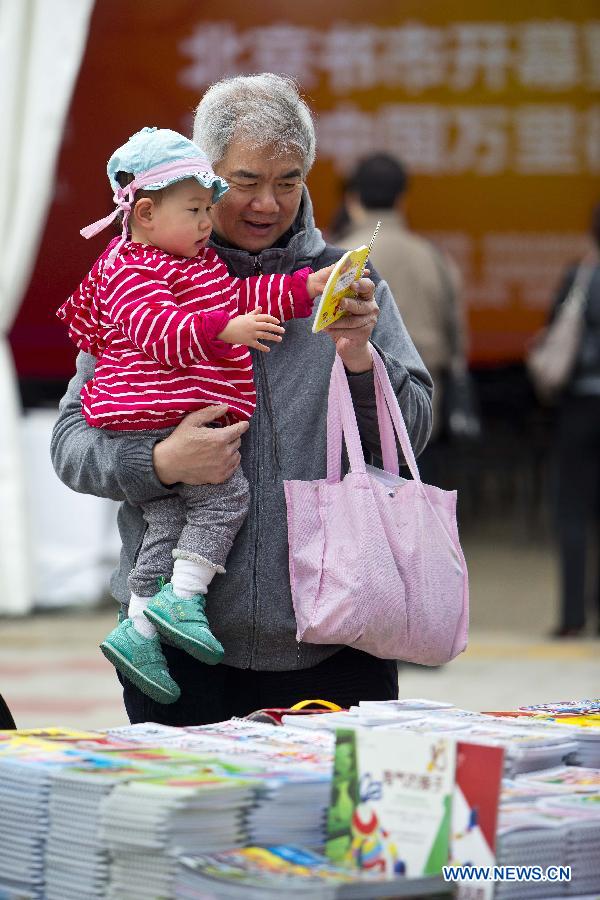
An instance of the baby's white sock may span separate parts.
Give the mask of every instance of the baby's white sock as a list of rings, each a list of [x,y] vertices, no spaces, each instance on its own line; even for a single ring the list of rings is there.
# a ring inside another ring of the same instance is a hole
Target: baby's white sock
[[[155,627],[151,621],[146,618],[143,611],[147,606],[152,597],[140,597],[132,593],[131,595],[128,614],[130,619],[132,619],[136,631],[145,637],[149,638],[154,636],[157,632]]]
[[[208,587],[217,571],[216,567],[209,564],[187,559],[177,558],[174,562],[173,575],[171,580],[174,594],[181,599],[188,599],[198,593],[206,594]]]

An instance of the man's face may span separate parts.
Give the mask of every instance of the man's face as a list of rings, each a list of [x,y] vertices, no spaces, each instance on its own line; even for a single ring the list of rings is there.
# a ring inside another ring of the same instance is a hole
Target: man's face
[[[277,146],[250,147],[240,138],[232,141],[224,157],[214,167],[215,172],[225,178],[229,185],[229,190],[213,208],[211,213],[214,229],[220,237],[236,247],[255,253],[272,246],[291,226],[298,212],[302,194],[302,161],[299,154],[277,152]]]

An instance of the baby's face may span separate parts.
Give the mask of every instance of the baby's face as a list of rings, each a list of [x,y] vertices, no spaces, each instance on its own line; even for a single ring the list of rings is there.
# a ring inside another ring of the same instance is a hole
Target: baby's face
[[[171,254],[191,258],[196,256],[209,240],[212,228],[210,213],[213,191],[203,187],[194,179],[186,179],[172,188],[153,209],[154,220],[151,241],[153,245]]]

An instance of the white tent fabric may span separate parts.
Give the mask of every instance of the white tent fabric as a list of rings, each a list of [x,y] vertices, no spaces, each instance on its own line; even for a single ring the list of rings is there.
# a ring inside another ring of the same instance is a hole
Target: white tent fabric
[[[118,504],[111,500],[74,492],[60,481],[53,471],[50,455],[50,439],[57,412],[54,408],[28,409],[23,419],[21,431],[24,465],[27,475],[27,504],[33,549],[30,586],[35,609],[96,606],[106,595],[110,574],[118,562],[121,545],[117,524]]]
[[[86,42],[89,22],[94,0],[0,0],[0,407],[2,418],[0,430],[0,585],[0,613],[21,614],[31,609],[30,550],[26,515],[25,482],[20,441],[20,408],[7,336],[23,297],[35,258],[53,189],[53,178],[66,115]]]

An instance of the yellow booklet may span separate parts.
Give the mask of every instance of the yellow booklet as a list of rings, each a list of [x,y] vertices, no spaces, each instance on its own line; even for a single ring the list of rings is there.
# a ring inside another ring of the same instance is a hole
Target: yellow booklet
[[[361,277],[381,223],[378,222],[368,247],[364,245],[356,249],[347,251],[336,263],[329,277],[322,294],[312,327],[312,332],[317,333],[328,326],[341,317],[346,315],[345,311],[340,309],[340,303],[343,297],[349,296],[354,298],[355,294],[349,286]]]

